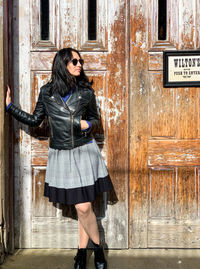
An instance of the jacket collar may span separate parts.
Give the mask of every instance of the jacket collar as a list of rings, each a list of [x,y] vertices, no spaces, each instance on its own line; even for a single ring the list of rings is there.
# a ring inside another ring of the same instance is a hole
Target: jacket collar
[[[63,101],[61,95],[57,92],[54,93],[53,96],[56,102],[57,103],[65,108],[65,109],[70,110],[71,113],[74,113],[76,109],[77,105],[79,102],[81,98],[81,92],[77,85],[76,88],[73,90],[71,95],[66,102],[66,103]]]

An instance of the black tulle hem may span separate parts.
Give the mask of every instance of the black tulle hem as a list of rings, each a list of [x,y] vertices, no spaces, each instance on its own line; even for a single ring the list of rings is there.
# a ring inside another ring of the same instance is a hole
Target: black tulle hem
[[[87,202],[91,202],[95,200],[99,193],[104,192],[106,192],[113,189],[113,186],[111,181],[109,175],[104,178],[100,178],[96,181],[94,185],[76,188],[68,189],[60,188],[49,186],[49,184],[45,182],[44,192],[44,196],[49,198],[49,202],[59,203],[68,205],[73,204],[75,204]]]

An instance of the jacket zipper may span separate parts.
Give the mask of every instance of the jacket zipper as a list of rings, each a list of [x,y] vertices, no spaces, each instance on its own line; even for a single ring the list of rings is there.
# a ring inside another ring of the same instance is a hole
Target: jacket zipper
[[[70,112],[71,120],[71,129],[72,143],[72,148],[74,148],[74,135],[73,128],[74,120],[74,116],[75,116],[79,106],[80,102],[80,97],[78,103],[74,112],[75,113],[72,113],[68,106],[63,100],[61,97],[61,99],[63,104],[66,109]]]
[[[71,128],[72,142],[72,146],[74,149],[74,141],[73,128],[74,119],[74,115],[72,113],[71,118]]]
[[[72,113],[67,104],[63,101],[62,97],[60,97],[61,100],[66,110],[67,109],[69,111],[71,118],[71,127],[72,143],[72,148],[74,148],[74,134],[73,130],[74,116],[75,116],[78,109],[80,103],[81,95],[79,95],[79,100],[74,112],[75,113]],[[53,101],[55,101],[54,98]]]

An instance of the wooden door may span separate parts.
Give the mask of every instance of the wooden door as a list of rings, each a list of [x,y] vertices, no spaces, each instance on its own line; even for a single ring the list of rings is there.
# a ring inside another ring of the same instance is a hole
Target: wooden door
[[[64,47],[72,47],[80,50],[85,62],[85,69],[88,76],[94,80],[94,87],[101,112],[101,127],[96,135],[97,141],[109,170],[118,201],[113,193],[109,195],[101,195],[95,205],[95,209],[98,219],[101,232],[108,247],[117,248],[123,248],[128,247],[128,177],[127,173],[128,161],[127,113],[128,109],[127,102],[127,64],[126,60],[127,50],[127,1],[109,1],[105,0],[89,1],[68,0],[64,1],[14,0],[13,40],[14,46],[14,102],[27,112],[33,111],[38,95],[40,87],[50,79],[52,61],[56,51]],[[73,208],[50,203],[43,196],[44,179],[47,161],[48,139],[48,127],[45,121],[38,129],[32,129],[15,121],[15,229],[16,233],[15,244],[17,248],[60,248],[77,247],[77,223]],[[92,15],[88,21],[88,12]],[[96,2],[96,8],[91,4]]]
[[[134,248],[199,248],[200,214],[199,207],[200,143],[199,108],[200,88],[163,88],[163,50],[191,50],[200,48],[199,31],[200,20],[199,11],[199,1],[175,0],[162,1],[154,0],[136,0],[130,2],[130,135],[130,218],[129,222],[130,234],[130,246]],[[166,14],[162,14],[164,9],[158,9],[162,2],[166,2]],[[166,16],[166,25],[161,21]],[[164,29],[166,35],[162,36]]]

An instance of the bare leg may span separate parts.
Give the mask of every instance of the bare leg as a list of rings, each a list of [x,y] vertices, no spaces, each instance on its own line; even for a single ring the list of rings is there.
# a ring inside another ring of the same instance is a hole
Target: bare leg
[[[85,238],[86,240],[85,234],[89,235],[88,236],[94,243],[99,244],[100,244],[100,239],[97,222],[96,217],[93,211],[92,206],[90,202],[85,203],[77,204],[76,203],[75,207],[77,211],[79,221],[81,225],[81,226],[79,224],[79,229],[81,228],[81,230],[79,230],[80,237],[79,236],[80,239],[83,238],[83,242],[78,242],[81,244],[79,245],[84,245],[86,243]],[[84,233],[83,234],[82,228],[84,229]]]
[[[88,235],[85,231],[80,221],[78,220],[79,236],[79,248],[86,248],[89,240],[89,236]]]

